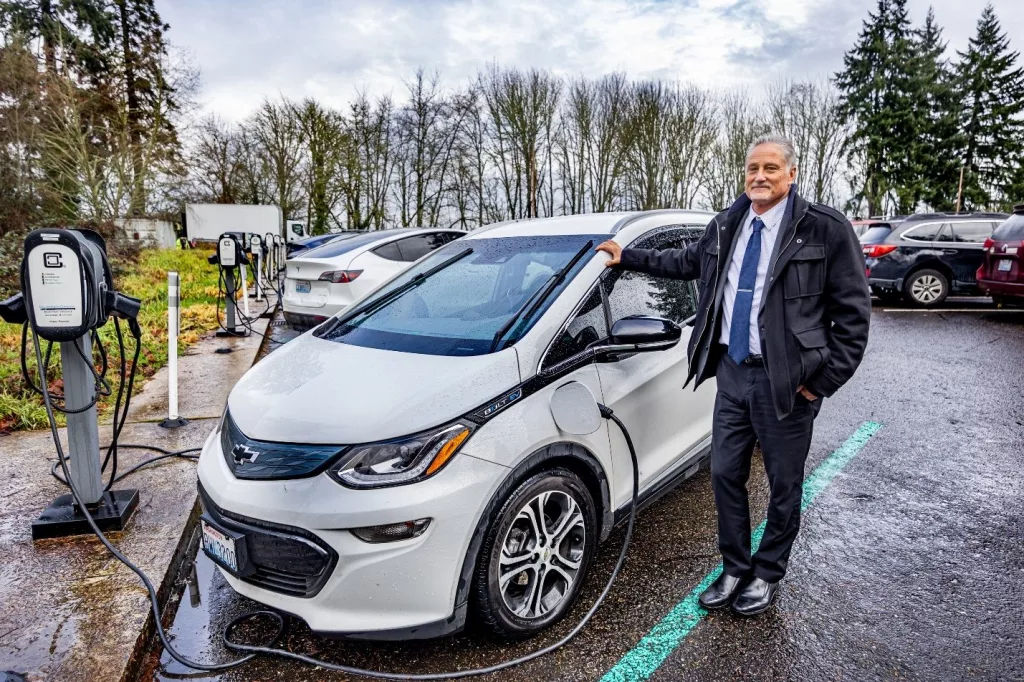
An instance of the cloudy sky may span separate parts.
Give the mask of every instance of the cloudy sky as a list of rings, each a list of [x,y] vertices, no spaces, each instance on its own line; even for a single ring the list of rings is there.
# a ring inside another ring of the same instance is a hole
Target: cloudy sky
[[[344,106],[357,89],[402,96],[404,84],[419,66],[440,72],[443,83],[454,86],[465,82],[492,60],[502,65],[548,68],[560,74],[593,76],[621,70],[632,76],[689,81],[712,87],[751,86],[782,78],[823,78],[842,66],[842,53],[851,46],[875,0],[454,0],[159,0],[156,6],[170,26],[169,40],[190,55],[202,73],[201,101],[205,109],[231,121],[241,119],[265,97],[314,97],[333,106]],[[922,23],[928,6],[932,4],[952,50],[965,48],[986,0],[909,0],[913,23]],[[1015,49],[1024,51],[1024,0],[991,1]]]

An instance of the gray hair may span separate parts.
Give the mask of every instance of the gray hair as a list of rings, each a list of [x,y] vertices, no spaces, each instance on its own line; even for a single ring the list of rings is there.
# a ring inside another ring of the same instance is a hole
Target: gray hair
[[[795,165],[797,157],[796,147],[790,138],[784,135],[778,134],[766,134],[756,137],[747,149],[746,158],[749,158],[755,148],[763,144],[773,144],[778,146],[782,149],[784,158],[787,168],[791,168]]]

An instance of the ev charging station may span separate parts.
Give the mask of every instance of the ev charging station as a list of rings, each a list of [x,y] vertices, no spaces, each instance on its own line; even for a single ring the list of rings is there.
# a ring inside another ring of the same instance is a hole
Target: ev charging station
[[[225,299],[225,322],[222,329],[216,332],[217,337],[248,336],[248,330],[237,322],[238,313],[236,299],[239,284],[244,281],[241,276],[241,268],[248,263],[243,247],[233,235],[225,233],[219,238],[217,253],[208,258],[209,263],[219,266],[220,272],[220,280],[223,285],[222,289]]]
[[[0,304],[0,315],[5,321],[31,328],[39,378],[38,387],[25,375],[32,388],[43,395],[64,474],[73,492],[57,497],[32,525],[33,540],[89,533],[91,528],[80,504],[85,506],[98,527],[104,530],[123,530],[139,501],[138,490],[111,490],[103,484],[96,404],[105,381],[93,364],[93,337],[111,316],[127,320],[137,344],[142,334],[137,322],[141,301],[115,291],[102,237],[93,231],[43,228],[32,231],[25,240],[21,274],[22,292]],[[40,339],[59,346],[64,388],[63,396],[52,396],[53,400],[63,400],[63,406],[53,406],[46,377],[50,349],[43,356]],[[54,408],[66,414],[69,454],[65,457],[58,438],[53,413]],[[119,425],[115,406],[115,441]]]

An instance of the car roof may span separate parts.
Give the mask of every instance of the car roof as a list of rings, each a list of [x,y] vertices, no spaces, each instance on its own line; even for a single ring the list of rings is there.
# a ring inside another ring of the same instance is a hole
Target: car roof
[[[421,234],[442,232],[446,233],[467,234],[460,230],[441,228],[413,228],[394,228],[370,231],[352,231],[339,233],[335,236],[352,235],[349,239],[343,240],[337,244],[332,241],[304,252],[297,258],[290,259],[290,263],[308,260],[329,260],[341,255],[354,255],[359,252],[375,248],[385,243],[405,237]],[[360,239],[360,243],[353,246],[346,244],[351,239]],[[338,247],[351,246],[341,253],[333,253]]]
[[[548,235],[605,234],[610,238],[624,230],[628,232],[645,231],[659,226],[680,224],[705,226],[716,214],[712,212],[681,209],[661,209],[648,211],[594,213],[555,217],[507,221],[481,227],[469,232],[465,239]]]
[[[921,213],[911,215],[905,218],[903,222],[907,224],[917,222],[932,222],[936,221],[947,222],[955,222],[969,220],[998,220],[1007,218],[1007,214],[996,212],[949,213],[939,213]]]

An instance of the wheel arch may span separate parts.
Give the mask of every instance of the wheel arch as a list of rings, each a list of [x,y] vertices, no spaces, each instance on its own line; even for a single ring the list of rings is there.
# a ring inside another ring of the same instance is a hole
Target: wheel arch
[[[906,286],[911,277],[921,270],[930,269],[942,273],[947,279],[947,283],[950,288],[955,277],[952,269],[939,258],[933,256],[921,260],[914,263],[903,278],[903,286],[901,287],[905,292]]]
[[[614,518],[607,475],[595,455],[585,447],[576,442],[557,442],[543,446],[525,458],[511,470],[491,497],[477,521],[476,527],[465,555],[457,586],[454,607],[456,612],[469,602],[474,573],[485,537],[487,528],[507,497],[522,481],[539,472],[560,467],[567,469],[580,477],[598,507],[597,514],[600,525],[599,543],[606,539],[614,526]]]

